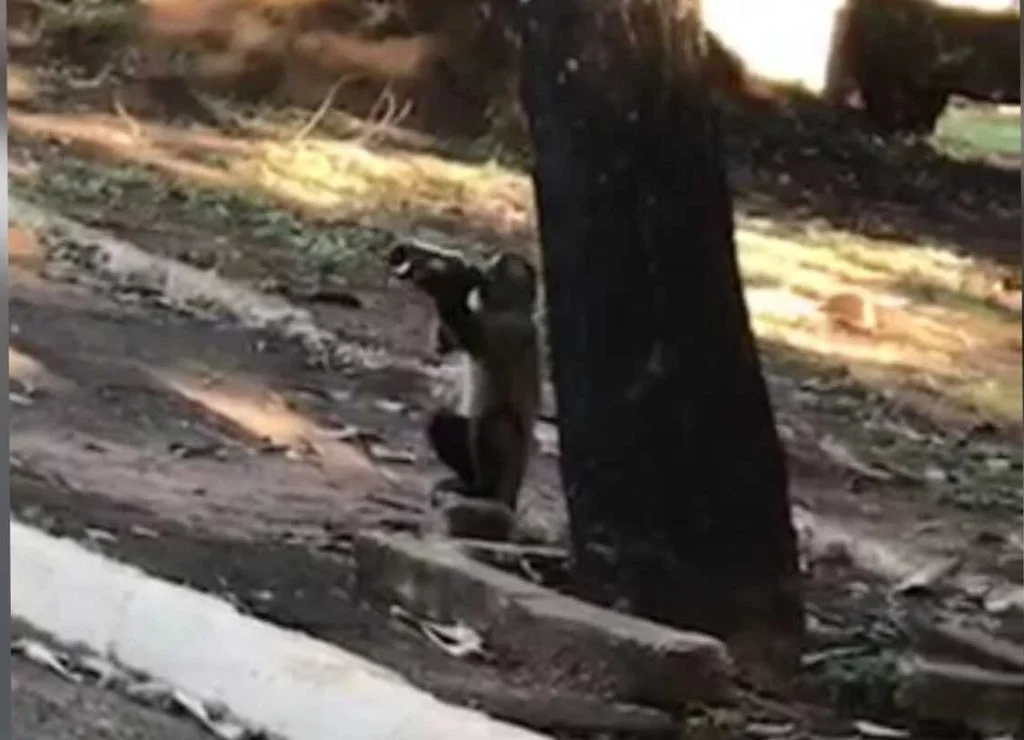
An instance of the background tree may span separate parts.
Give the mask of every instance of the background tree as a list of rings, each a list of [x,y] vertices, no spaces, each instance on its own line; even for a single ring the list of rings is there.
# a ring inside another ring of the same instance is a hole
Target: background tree
[[[793,660],[802,630],[803,618],[784,455],[777,433],[741,286],[734,241],[731,199],[723,168],[722,142],[705,75],[707,50],[696,3],[667,0],[527,0],[523,4],[523,99],[536,152],[534,177],[546,276],[549,332],[559,411],[563,482],[567,493],[580,594],[597,602],[620,602],[632,611],[670,624],[703,629],[726,638],[739,660],[754,669]]]

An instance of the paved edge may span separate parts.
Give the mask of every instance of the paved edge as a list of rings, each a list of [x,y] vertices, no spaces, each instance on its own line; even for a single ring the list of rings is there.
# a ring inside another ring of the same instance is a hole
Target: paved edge
[[[407,683],[400,675],[330,644],[240,614],[225,601],[147,575],[139,569],[93,553],[69,539],[56,538],[11,519],[10,524],[11,548],[11,614],[64,643],[81,645],[207,700],[220,702],[241,719],[294,740],[316,740],[343,735],[354,740],[544,740],[544,736],[441,701]]]
[[[489,649],[528,671],[532,680],[605,698],[677,710],[695,702],[730,700],[737,670],[723,642],[703,633],[679,630],[600,607],[544,588],[465,556],[456,543],[366,530],[356,537],[355,548],[357,591],[363,598],[387,605],[395,602],[421,616],[445,622],[460,621],[481,632]]]

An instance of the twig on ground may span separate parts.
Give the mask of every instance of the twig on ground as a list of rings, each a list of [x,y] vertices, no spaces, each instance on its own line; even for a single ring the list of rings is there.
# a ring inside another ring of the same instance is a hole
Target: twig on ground
[[[296,133],[291,138],[292,143],[298,142],[306,138],[315,128],[320,122],[333,103],[336,95],[341,86],[357,79],[356,76],[349,75],[340,78],[335,82],[332,85],[317,109],[306,123],[302,125]]]
[[[111,104],[117,116],[123,120],[129,129],[129,134],[136,139],[141,139],[145,138],[145,130],[143,124],[129,114],[123,105],[118,92],[114,91]]]
[[[100,87],[105,83],[112,73],[117,65],[117,61],[114,58],[105,63],[103,66],[93,77],[81,80],[70,78],[65,80],[65,86],[74,91],[88,91],[96,89]]]

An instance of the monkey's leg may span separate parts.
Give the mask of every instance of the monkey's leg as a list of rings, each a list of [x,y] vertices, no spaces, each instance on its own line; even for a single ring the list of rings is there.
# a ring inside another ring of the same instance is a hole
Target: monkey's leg
[[[520,487],[525,474],[528,447],[526,439],[515,416],[499,411],[482,416],[474,425],[471,439],[476,465],[476,486],[481,496],[502,503],[515,512]]]
[[[447,410],[439,410],[433,416],[427,426],[428,441],[441,461],[457,475],[457,481],[444,481],[443,488],[456,489],[461,493],[473,495],[475,487],[475,477],[470,444],[470,424],[468,418]]]

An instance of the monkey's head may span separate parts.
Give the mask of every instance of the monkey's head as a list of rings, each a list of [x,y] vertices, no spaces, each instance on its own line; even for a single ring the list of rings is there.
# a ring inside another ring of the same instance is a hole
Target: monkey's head
[[[528,260],[518,254],[502,253],[491,260],[484,268],[484,280],[469,295],[467,300],[472,310],[488,309],[495,310],[519,310],[532,312],[537,298],[537,270]]]
[[[387,256],[387,261],[392,274],[399,279],[409,281],[428,292],[443,291],[448,288],[454,289],[460,285],[475,282],[478,271],[467,263],[459,253],[410,240],[398,242],[392,247]]]

